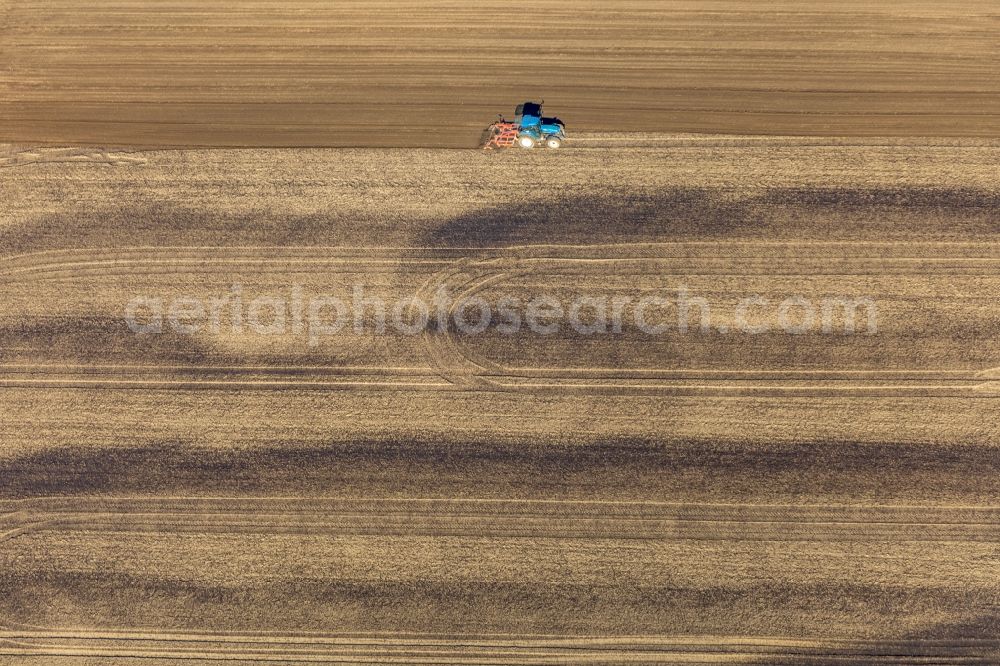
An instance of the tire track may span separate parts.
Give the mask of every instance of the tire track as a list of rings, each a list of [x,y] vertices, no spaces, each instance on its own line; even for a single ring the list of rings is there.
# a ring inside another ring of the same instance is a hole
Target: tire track
[[[0,168],[23,167],[28,165],[60,163],[83,163],[108,166],[137,165],[146,164],[147,158],[134,149],[118,149],[102,147],[93,148],[71,147],[63,148],[8,145],[4,150],[0,150]]]
[[[510,664],[707,663],[758,663],[781,664],[835,663],[858,664],[987,664],[1000,651],[1000,642],[993,640],[901,640],[813,639],[743,636],[573,636],[563,637],[528,634],[449,636],[418,634],[390,635],[337,635],[213,634],[209,633],[37,630],[25,628],[0,631],[0,654],[12,656],[51,656],[102,657],[106,659],[160,659],[182,661],[239,661],[299,663],[433,664],[502,665]]]
[[[110,250],[54,250],[7,257],[0,273],[0,285],[29,281],[146,274],[214,272],[231,266],[277,273],[295,267],[312,270],[339,268],[357,269],[344,272],[362,272],[367,269],[438,269],[447,275],[452,261],[482,268],[489,262],[504,263],[506,268],[564,273],[590,273],[593,266],[612,267],[619,276],[631,274],[622,268],[631,268],[639,274],[663,274],[664,269],[680,271],[684,275],[788,275],[925,274],[930,263],[933,272],[961,274],[995,271],[1000,267],[1000,248],[997,244],[941,243],[744,243],[740,244],[681,242],[673,243],[573,246],[521,246],[500,250],[474,247],[453,249],[373,247],[359,248],[329,247],[237,247],[171,248],[139,247]],[[828,250],[870,252],[871,256],[831,256]],[[758,255],[747,252],[751,247],[776,251]],[[904,248],[911,254],[891,256],[891,249]],[[944,249],[959,251],[960,255],[935,256]],[[787,270],[776,270],[775,259],[782,258]],[[814,257],[815,246],[828,251]],[[960,256],[973,252],[979,256]],[[696,251],[711,247],[711,252]]]
[[[462,362],[463,358],[448,333],[451,319],[454,313],[454,304],[446,312],[445,322],[441,322],[441,314],[437,312],[433,313],[433,320],[421,334],[423,348],[429,362],[441,378],[458,387],[470,388],[484,386],[487,382],[477,375],[485,368],[475,364],[470,365]],[[469,266],[474,262],[467,258],[462,258],[428,278],[416,293],[415,299],[425,304],[437,304],[437,297],[440,289],[447,289],[449,283],[457,278],[463,283],[476,279],[477,273]],[[411,304],[409,315],[412,319],[416,314],[415,304]]]
[[[272,259],[275,252],[291,258],[322,258],[332,255],[336,258],[369,259],[411,259],[458,260],[511,258],[537,260],[570,259],[612,262],[633,259],[753,259],[769,261],[776,257],[817,259],[829,262],[840,253],[849,252],[848,258],[909,261],[943,259],[1000,260],[1000,244],[991,242],[973,243],[961,241],[894,241],[856,242],[834,241],[678,241],[674,242],[600,243],[583,245],[551,244],[516,245],[499,248],[489,246],[439,247],[383,246],[135,246],[110,249],[82,248],[37,251],[4,257],[4,274],[12,267],[24,269],[58,267],[62,265],[151,259],[168,260],[183,258],[209,260],[224,257]],[[755,254],[749,250],[768,251],[762,254]]]
[[[303,534],[356,534],[450,536],[537,537],[596,539],[607,538],[643,540],[864,541],[1000,542],[1000,507],[870,506],[820,506],[798,505],[764,506],[622,502],[407,499],[245,500],[203,499],[83,498],[72,501],[25,500],[5,503],[18,511],[4,521],[0,542],[44,531],[161,532]]]
[[[409,250],[415,256],[401,257],[399,249],[390,248],[290,247],[218,247],[214,248],[124,248],[114,251],[69,250],[34,253],[16,256],[6,260],[0,274],[0,284],[18,284],[27,282],[72,280],[89,277],[112,277],[146,275],[215,273],[225,269],[236,269],[258,273],[318,272],[359,273],[368,271],[389,272],[432,269],[447,264],[449,257],[434,256],[428,252]]]

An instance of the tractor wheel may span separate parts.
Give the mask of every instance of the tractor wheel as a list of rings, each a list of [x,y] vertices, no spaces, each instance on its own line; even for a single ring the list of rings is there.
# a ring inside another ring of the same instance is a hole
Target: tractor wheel
[[[532,136],[528,135],[523,135],[518,138],[518,144],[523,148],[528,149],[533,149],[536,145],[536,141]]]
[[[549,136],[546,141],[546,146],[551,149],[557,149],[561,147],[562,141],[559,137],[555,136]]]

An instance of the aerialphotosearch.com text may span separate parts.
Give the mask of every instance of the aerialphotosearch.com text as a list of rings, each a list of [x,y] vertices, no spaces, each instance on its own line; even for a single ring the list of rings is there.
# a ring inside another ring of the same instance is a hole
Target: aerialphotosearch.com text
[[[168,331],[186,335],[220,333],[305,336],[310,346],[318,346],[325,337],[348,334],[394,333],[401,335],[418,335],[434,331],[454,331],[468,336],[493,332],[510,336],[527,330],[540,336],[571,332],[583,336],[621,334],[632,330],[651,336],[670,334],[761,334],[778,332],[794,335],[813,333],[844,335],[878,333],[878,309],[874,300],[866,296],[826,296],[811,299],[797,293],[779,298],[752,293],[725,304],[712,302],[681,285],[671,290],[639,296],[585,294],[568,297],[542,293],[529,297],[508,295],[468,296],[457,299],[442,286],[430,299],[410,296],[389,300],[370,292],[365,285],[355,285],[341,294],[308,295],[298,284],[281,294],[246,294],[241,284],[233,284],[228,291],[212,297],[178,296],[169,299],[151,295],[136,296],[125,305],[125,320],[131,332],[150,336]]]

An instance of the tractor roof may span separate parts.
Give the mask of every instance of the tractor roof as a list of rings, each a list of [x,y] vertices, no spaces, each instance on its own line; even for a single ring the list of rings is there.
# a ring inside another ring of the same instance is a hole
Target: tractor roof
[[[525,102],[517,107],[515,115],[520,116],[527,116],[540,117],[542,112],[542,105],[534,102]]]

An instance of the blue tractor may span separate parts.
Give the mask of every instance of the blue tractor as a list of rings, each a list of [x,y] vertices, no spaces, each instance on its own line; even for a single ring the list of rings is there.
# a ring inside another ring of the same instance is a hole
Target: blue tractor
[[[507,121],[501,116],[499,121],[492,124],[487,130],[483,145],[484,149],[512,147],[516,145],[526,149],[531,149],[544,144],[547,148],[556,149],[561,147],[566,137],[564,123],[556,117],[542,117],[542,103],[526,102],[516,108],[514,122]]]

